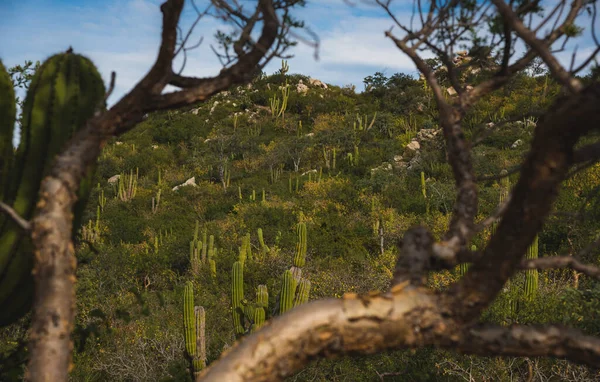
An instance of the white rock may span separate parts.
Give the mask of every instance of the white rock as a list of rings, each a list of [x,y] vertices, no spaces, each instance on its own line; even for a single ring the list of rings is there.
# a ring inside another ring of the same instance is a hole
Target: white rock
[[[115,145],[121,145],[124,143],[122,142],[119,141],[115,142]]]
[[[192,109],[191,112],[193,115],[197,115],[199,111],[200,108],[194,108],[196,109]]]
[[[190,186],[190,185],[195,187],[196,186],[195,177],[192,177],[182,184],[174,187],[173,186],[172,191],[176,191],[180,188],[186,186]]]
[[[115,175],[113,176],[108,179],[108,183],[111,184],[117,183],[119,181],[120,177],[120,175]]]
[[[511,146],[511,149],[515,149],[523,145],[524,142],[520,139],[516,140]]]
[[[311,78],[310,77],[309,82],[311,85],[320,87],[324,89],[326,89],[328,88],[326,84],[319,80],[317,79]]]
[[[219,103],[219,101],[215,101],[212,108],[211,107],[210,114],[212,114],[213,113],[216,107]]]
[[[308,86],[302,83],[298,83],[297,88],[296,86],[296,91],[299,93],[303,94],[307,93],[309,89]]]
[[[411,150],[416,151],[420,149],[420,145],[418,141],[414,140],[412,141],[405,147]]]

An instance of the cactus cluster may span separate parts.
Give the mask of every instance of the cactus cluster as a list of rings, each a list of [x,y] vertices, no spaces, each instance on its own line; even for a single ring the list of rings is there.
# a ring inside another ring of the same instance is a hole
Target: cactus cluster
[[[24,102],[21,129],[21,141],[15,154],[12,145],[12,140],[16,115],[16,101],[12,82],[4,66],[0,63],[0,199],[15,210],[20,216],[28,220],[32,218],[36,205],[41,181],[51,168],[55,157],[75,132],[84,126],[86,121],[98,110],[104,108],[105,89],[101,77],[91,61],[69,50],[64,53],[55,55],[46,60],[35,73]],[[30,309],[33,292],[33,281],[31,273],[33,264],[32,245],[30,238],[22,233],[16,223],[2,214],[0,218],[0,326],[12,323]],[[82,214],[88,199],[96,164],[88,168],[78,190],[78,200],[74,207],[73,236],[78,231]]]
[[[199,240],[199,222],[196,220],[194,233],[193,237],[189,244],[189,254],[191,269],[193,275],[198,275],[201,267],[204,264],[209,264],[210,273],[213,278],[216,278],[216,264],[215,260],[217,253],[217,249],[214,245],[215,236],[213,235],[208,236],[207,230],[205,228],[202,234],[202,241]]]
[[[130,174],[120,174],[118,184],[118,188],[117,195],[121,201],[126,202],[132,200],[136,196],[137,190],[137,185],[139,173],[138,167],[134,175],[133,170],[130,170]]]
[[[192,282],[188,282],[185,287],[184,292],[184,323],[185,345],[186,353],[190,362],[192,375],[194,380],[206,366],[206,347],[205,324],[205,311],[203,307],[194,305],[194,291]]]

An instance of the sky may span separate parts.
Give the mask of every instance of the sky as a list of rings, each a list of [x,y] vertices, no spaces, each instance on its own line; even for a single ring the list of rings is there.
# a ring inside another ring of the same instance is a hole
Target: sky
[[[0,56],[6,67],[22,64],[25,60],[43,60],[51,55],[73,47],[74,51],[90,58],[97,66],[106,83],[112,70],[117,73],[115,90],[108,101],[109,106],[115,103],[145,75],[156,57],[160,41],[161,23],[160,0],[0,0]],[[342,0],[307,0],[307,6],[295,12],[296,17],[303,20],[320,38],[319,59],[314,59],[314,48],[301,42],[289,52],[296,56],[289,59],[290,73],[301,73],[338,86],[354,84],[358,91],[363,91],[363,78],[379,71],[389,76],[397,72],[416,75],[417,71],[410,59],[396,48],[392,41],[383,35],[394,23],[380,8],[355,0],[353,6]],[[216,75],[222,67],[210,48],[215,31],[224,26],[214,18],[204,18],[192,34],[195,39],[204,38],[202,45],[197,49],[189,52],[184,74],[200,77]],[[410,17],[412,0],[399,0],[396,7],[397,15],[403,21]],[[186,31],[193,21],[195,15],[187,0],[180,23],[181,30]],[[592,51],[592,40],[587,35],[580,43],[579,52]],[[281,65],[281,60],[274,60],[264,70],[273,74]],[[559,55],[561,61],[568,64],[572,53],[568,49]],[[175,60],[174,68],[178,69],[181,62],[181,57]],[[196,5],[208,4],[207,0],[196,0]],[[241,0],[250,6],[255,2]]]

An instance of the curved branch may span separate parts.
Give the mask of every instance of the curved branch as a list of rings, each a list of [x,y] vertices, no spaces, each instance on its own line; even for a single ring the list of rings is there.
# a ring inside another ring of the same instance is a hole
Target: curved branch
[[[346,294],[343,299],[333,299],[321,300],[302,305],[268,322],[257,332],[239,341],[216,362],[212,364],[200,376],[197,381],[233,382],[266,381],[280,381],[298,371],[313,359],[319,357],[331,357],[344,354],[369,354],[395,348],[413,347],[433,343],[440,333],[451,331],[450,326],[445,326],[437,310],[433,295],[421,289],[409,287],[403,290],[399,288],[391,294],[366,297],[358,297],[353,294]]]
[[[1,201],[0,202],[0,212],[5,214],[11,219],[23,230],[27,232],[31,230],[31,223],[22,217],[10,206]]]
[[[559,326],[536,326],[516,325],[509,327],[490,325],[480,325],[468,331],[462,340],[457,346],[460,350],[471,354],[486,355],[494,354],[500,356],[522,356],[533,357],[540,356],[566,358],[571,361],[597,368],[600,364],[600,338],[587,335],[578,330]]]
[[[582,273],[590,277],[600,279],[600,268],[590,264],[586,264],[571,256],[552,256],[548,257],[544,257],[535,259],[524,260],[521,264],[521,269],[546,269],[565,268],[569,268]]]

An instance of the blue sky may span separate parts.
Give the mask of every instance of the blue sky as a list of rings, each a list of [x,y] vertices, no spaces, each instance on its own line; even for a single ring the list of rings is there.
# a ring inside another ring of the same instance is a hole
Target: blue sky
[[[42,60],[73,45],[74,50],[91,58],[99,69],[105,81],[109,79],[111,71],[117,71],[117,84],[108,104],[113,104],[147,72],[156,56],[160,39],[161,14],[159,8],[162,0],[0,0],[0,36],[4,36],[0,49],[0,57],[7,67],[22,63],[26,60]],[[305,74],[338,85],[355,84],[358,91],[363,89],[362,79],[378,70],[390,75],[396,72],[416,74],[413,63],[384,36],[384,31],[392,27],[392,21],[379,8],[354,0],[356,7],[351,7],[342,0],[309,0],[307,7],[296,12],[297,17],[306,21],[307,25],[319,35],[321,42],[318,62],[313,58],[313,48],[301,43],[290,52],[296,55],[289,62],[290,72]],[[191,52],[184,74],[202,77],[217,74],[221,66],[210,49],[214,33],[220,25],[215,19],[205,18],[197,27],[194,37],[204,36],[204,42],[200,48]],[[406,20],[409,16],[412,0],[397,1],[399,18]],[[184,31],[192,23],[194,14],[190,6],[186,6],[180,25]],[[580,57],[593,46],[588,35],[579,44]],[[281,61],[275,60],[265,70],[270,73],[278,69]],[[569,62],[571,51],[569,50],[559,56],[562,62]],[[195,0],[199,7],[208,0]]]

